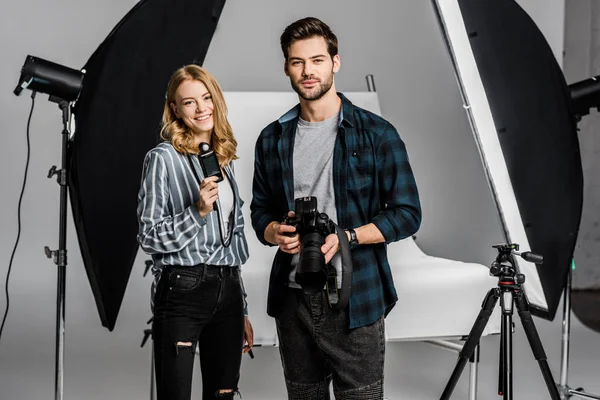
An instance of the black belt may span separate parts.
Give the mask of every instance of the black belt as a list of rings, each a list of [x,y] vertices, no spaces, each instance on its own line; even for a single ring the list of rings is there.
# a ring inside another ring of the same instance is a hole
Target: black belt
[[[199,264],[192,266],[181,266],[165,265],[163,268],[163,272],[169,273],[174,270],[184,271],[185,272],[197,276],[218,276],[222,277],[231,276],[240,276],[240,270],[239,266],[225,266],[205,264]]]

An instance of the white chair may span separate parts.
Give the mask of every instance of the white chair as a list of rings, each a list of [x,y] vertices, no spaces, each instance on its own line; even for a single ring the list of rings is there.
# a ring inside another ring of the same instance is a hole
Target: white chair
[[[482,301],[489,290],[497,284],[497,278],[491,277],[488,268],[483,265],[430,256],[424,253],[418,246],[413,238],[408,238],[388,246],[388,256],[399,298],[398,302],[386,319],[386,332],[389,341],[410,340],[426,340],[446,338],[455,339],[467,336],[481,308]],[[500,332],[499,310],[495,310],[482,335]]]

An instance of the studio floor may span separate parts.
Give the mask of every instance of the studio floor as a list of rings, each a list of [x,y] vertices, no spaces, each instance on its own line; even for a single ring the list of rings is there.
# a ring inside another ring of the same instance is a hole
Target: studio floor
[[[150,347],[139,348],[141,337],[118,338],[114,332],[107,343],[83,346],[75,336],[79,334],[85,336],[86,329],[98,329],[93,327],[80,326],[69,328],[72,341],[68,341],[65,364],[65,400],[104,400],[108,399],[139,400],[150,399]],[[421,342],[390,342],[387,348],[385,374],[385,397],[390,400],[421,400],[438,399],[456,362],[456,353]],[[54,375],[53,354],[39,353],[38,358],[21,358],[17,347],[6,350],[0,364],[0,400],[54,399]],[[262,347],[254,349],[255,359],[244,356],[240,386],[244,400],[276,400],[287,399],[277,347]],[[574,315],[572,325],[571,358],[569,383],[574,388],[583,387],[590,392],[600,395],[600,334],[586,327]],[[549,397],[537,363],[533,356],[518,318],[514,338],[514,399],[545,400]],[[478,400],[497,399],[498,361],[499,336],[488,336],[482,340],[480,370],[478,385]],[[534,318],[545,349],[554,378],[559,379],[561,337],[561,305],[557,317],[553,322]],[[467,366],[451,399],[468,399],[468,370]],[[196,369],[193,399],[201,399],[200,375]],[[23,346],[35,346],[35,343],[26,343],[27,336],[25,332]]]
[[[388,344],[386,356],[385,379],[385,397],[389,400],[427,400],[439,398],[456,363],[456,353],[421,342],[393,342]],[[569,385],[573,388],[583,387],[589,392],[600,395],[600,334],[584,326],[577,318],[573,317],[571,331],[571,355]],[[241,385],[245,399],[257,400],[286,399],[278,352],[273,348],[257,348],[257,357],[253,360],[245,357]],[[517,319],[514,337],[513,358],[514,398],[526,400],[546,400],[550,398],[537,363],[533,356],[524,332]],[[482,340],[478,387],[478,400],[501,399],[497,394],[499,336],[488,336]],[[546,352],[554,379],[559,380],[560,369],[562,314],[558,314],[556,320],[551,322],[535,318],[535,322]],[[451,399],[468,399],[468,383],[469,371],[467,365]]]

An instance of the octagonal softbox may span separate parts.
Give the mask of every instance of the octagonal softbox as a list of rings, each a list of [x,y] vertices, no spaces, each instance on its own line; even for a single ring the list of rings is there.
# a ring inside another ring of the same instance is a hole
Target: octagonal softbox
[[[459,86],[496,206],[506,241],[519,243],[521,251],[528,250],[544,255],[543,265],[535,265],[515,256],[519,270],[527,276],[524,288],[534,314],[550,320],[554,318],[572,261],[582,212],[583,178],[575,120],[573,116],[570,92],[560,68],[543,35],[525,11],[514,0],[432,0],[452,60]]]
[[[122,19],[86,63],[82,94],[74,109],[76,127],[75,138],[70,150],[71,161],[69,185],[73,214],[83,260],[103,325],[112,331],[114,327],[138,248],[136,238],[138,227],[136,208],[144,155],[156,145],[168,81],[171,75],[177,68],[190,63],[202,65],[226,0],[142,0]]]

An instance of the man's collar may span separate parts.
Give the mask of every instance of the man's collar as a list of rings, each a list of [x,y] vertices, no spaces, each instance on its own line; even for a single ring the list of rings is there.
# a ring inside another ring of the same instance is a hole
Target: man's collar
[[[342,106],[340,111],[339,126],[346,124],[350,126],[354,126],[354,121],[350,120],[353,116],[353,110],[354,106],[341,92],[336,92],[342,101]],[[293,120],[298,118],[300,113],[300,103],[299,103],[279,118],[278,122],[283,125]]]

